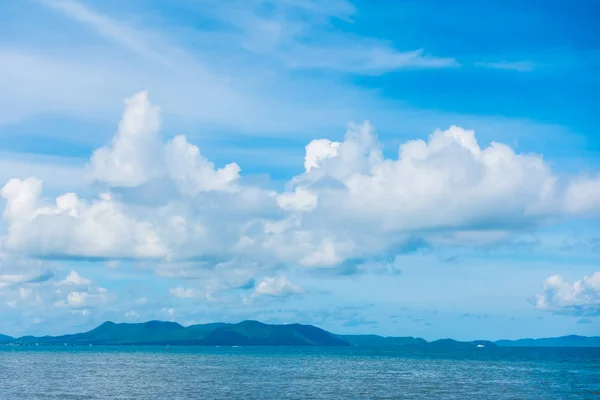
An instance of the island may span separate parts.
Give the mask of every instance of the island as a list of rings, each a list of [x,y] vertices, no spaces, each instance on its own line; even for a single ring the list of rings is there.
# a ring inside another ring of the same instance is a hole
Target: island
[[[443,339],[431,341],[416,337],[388,337],[376,335],[338,335],[312,325],[296,324],[267,324],[256,321],[249,320],[238,323],[224,323],[220,322],[185,326],[175,322],[163,321],[150,321],[142,323],[117,323],[108,321],[87,332],[56,336],[25,336],[17,338],[0,334],[0,345],[17,346],[48,345],[134,345],[189,346],[350,346],[365,348],[448,349],[476,349],[502,347],[600,347],[600,337],[588,337],[572,335],[552,338],[488,341],[483,340],[469,341],[459,341],[451,339]]]

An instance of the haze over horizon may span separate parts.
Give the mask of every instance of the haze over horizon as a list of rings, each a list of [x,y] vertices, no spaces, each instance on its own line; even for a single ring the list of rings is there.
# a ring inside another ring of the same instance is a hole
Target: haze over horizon
[[[83,332],[107,320],[118,322],[169,320],[184,324],[248,321],[312,324],[334,333],[491,340],[600,334],[600,144],[598,112],[600,36],[593,15],[600,15],[600,4],[589,2],[587,8],[557,3],[552,7],[506,0],[500,11],[488,3],[398,2],[386,0],[377,7],[364,0],[233,0],[225,4],[207,1],[90,2],[70,0],[35,0],[0,3],[0,314],[0,333],[13,336]]]

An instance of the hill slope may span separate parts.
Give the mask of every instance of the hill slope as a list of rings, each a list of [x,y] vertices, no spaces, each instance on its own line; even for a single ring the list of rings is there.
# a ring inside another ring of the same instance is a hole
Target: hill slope
[[[0,343],[6,342],[10,342],[14,340],[14,338],[10,336],[6,335],[4,335],[0,334]]]
[[[264,345],[287,346],[348,346],[349,343],[324,330],[311,325],[292,324],[286,325],[269,325],[254,321],[245,321],[238,324],[221,327],[216,329],[203,339],[202,343],[208,345]]]
[[[194,325],[186,327],[173,322],[151,321],[144,323],[122,323],[106,322],[91,331],[82,333],[58,336],[47,336],[41,337],[27,336],[16,339],[8,337],[7,342],[17,342],[23,344],[60,344],[85,345],[89,344],[100,345],[177,345],[270,346],[349,346],[347,342],[324,330],[310,325],[293,324],[289,325],[269,325],[254,321],[246,321],[236,324],[217,323]]]
[[[499,346],[506,347],[600,347],[600,337],[587,337],[574,335],[565,336],[552,338],[529,339],[509,340],[502,340],[494,342]]]
[[[555,338],[510,340],[501,340],[496,342],[480,341],[462,342],[450,339],[444,339],[428,342],[421,338],[409,337],[386,337],[375,335],[336,335],[314,326],[297,324],[276,325],[266,324],[256,321],[244,321],[236,324],[224,323],[214,323],[193,325],[186,327],[174,322],[150,321],[143,323],[122,323],[106,322],[88,332],[58,336],[45,336],[41,337],[25,336],[17,339],[4,335],[0,335],[0,345],[11,343],[29,345],[35,344],[106,345],[193,345],[220,346],[353,346],[365,348],[464,350],[479,347],[600,347],[600,337],[567,336]]]
[[[393,348],[418,345],[426,345],[428,342],[421,338],[409,337],[385,337],[377,335],[337,335],[337,337],[350,343],[351,345],[359,347],[380,348]]]

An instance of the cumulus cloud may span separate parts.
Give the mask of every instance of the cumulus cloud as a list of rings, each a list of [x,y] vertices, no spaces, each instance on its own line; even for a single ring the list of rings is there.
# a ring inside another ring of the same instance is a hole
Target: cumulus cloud
[[[280,194],[277,198],[277,204],[283,209],[287,210],[302,211],[310,211],[317,207],[317,196],[313,194],[309,191],[305,189],[301,188],[296,188],[294,192]]]
[[[244,303],[249,304],[251,303],[253,299],[261,297],[269,297],[284,298],[303,293],[305,291],[300,287],[293,284],[284,276],[275,276],[273,277],[264,277],[256,286],[250,296],[243,297]]]
[[[175,309],[173,308],[163,307],[165,308],[161,308],[161,312],[169,316],[170,317],[174,316],[175,312]]]
[[[536,309],[550,311],[561,314],[567,314],[585,316],[600,315],[600,272],[594,272],[591,276],[587,276],[580,280],[570,283],[559,275],[554,275],[547,278],[543,285],[544,292],[537,295],[536,302]]]
[[[16,257],[2,251],[1,241],[0,244],[0,294],[21,288],[25,288],[29,285],[41,284],[53,280],[55,276],[54,272],[47,268],[44,262],[30,258]]]
[[[287,266],[331,268],[356,260],[364,268],[385,253],[392,253],[416,238],[425,242],[436,242],[444,245],[471,244],[474,237],[493,241],[525,227],[532,227],[552,220],[591,215],[600,211],[597,178],[584,177],[558,178],[540,155],[518,153],[508,146],[495,142],[483,147],[477,140],[474,132],[456,126],[436,131],[426,140],[412,140],[401,144],[395,157],[386,158],[373,126],[367,122],[350,126],[343,140],[316,139],[307,145],[303,173],[288,182],[284,191],[279,192],[246,183],[241,179],[239,166],[233,162],[219,168],[202,156],[199,148],[180,135],[165,141],[160,137],[160,109],[151,103],[144,90],[126,100],[123,117],[111,143],[95,151],[88,164],[88,176],[101,190],[95,198],[83,198],[77,193],[67,193],[51,201],[42,195],[42,182],[36,178],[12,179],[0,191],[4,204],[3,219],[7,226],[5,245],[9,251],[39,258],[147,259],[156,261],[158,274],[184,278],[217,276],[228,284],[212,283],[207,291],[225,290]],[[236,273],[223,273],[230,268]]]
[[[87,309],[97,307],[106,302],[107,298],[106,294],[107,290],[103,288],[99,288],[94,292],[84,291],[71,292],[67,293],[66,297],[54,303],[58,307],[66,307],[85,310],[87,315]]]
[[[71,271],[70,274],[60,283],[70,285],[68,284],[75,285],[87,285],[91,284],[91,280],[83,277],[79,275],[76,271]]]
[[[176,136],[164,144],[159,136],[160,124],[160,111],[158,107],[151,104],[145,90],[125,100],[125,110],[117,132],[110,146],[102,147],[93,153],[89,166],[89,177],[93,180],[105,183],[113,187],[127,187],[138,186],[152,179],[166,177],[174,181],[183,193],[193,195],[200,191],[223,190],[233,190],[232,184],[239,179],[240,167],[233,162],[220,169],[215,169],[214,165],[201,155],[197,146],[188,143],[184,136]]]
[[[566,210],[572,213],[585,214],[598,214],[600,211],[600,175],[597,177],[580,177],[572,181],[568,186],[565,197],[565,206]]]
[[[268,296],[279,297],[302,292],[301,288],[297,286],[292,284],[285,276],[281,276],[277,277],[267,277],[263,278],[263,280],[259,282],[254,291],[257,296]]]
[[[501,227],[506,224],[541,218],[550,213],[557,212],[556,205],[557,183],[548,166],[540,156],[517,154],[507,146],[495,142],[485,148],[480,147],[473,132],[454,126],[444,131],[437,131],[431,135],[428,141],[420,140],[409,141],[400,146],[397,159],[385,159],[371,125],[367,123],[351,127],[344,140],[337,146],[336,155],[320,161],[318,170],[309,169],[305,175],[296,178],[297,187],[313,188],[324,208],[341,218],[378,226],[387,231],[410,231],[435,228],[460,230],[475,227]]]
[[[305,158],[304,165],[306,172],[310,172],[311,169],[320,167],[320,161],[337,156],[337,152],[340,145],[340,142],[333,142],[328,139],[317,139],[311,141],[305,148]]]
[[[12,263],[14,258],[3,256],[0,262],[0,298],[7,306],[15,308],[25,308],[30,312],[37,312],[47,314],[51,309],[56,314],[57,310],[63,309],[68,312],[75,311],[82,315],[88,315],[91,310],[106,304],[111,300],[107,289],[98,286],[90,279],[82,276],[75,271],[71,271],[68,275],[61,278],[56,274],[45,267],[43,263],[35,260],[21,260],[15,264]]]
[[[54,204],[47,203],[40,197],[42,190],[42,182],[34,178],[29,178],[24,180],[12,179],[3,187],[0,193],[5,200],[6,205],[3,216],[8,225],[7,249],[37,256],[57,256],[109,258],[130,256],[144,258],[164,255],[164,250],[150,223],[135,220],[109,193],[102,193],[96,201],[88,202],[80,199],[76,193],[70,193],[57,197]]]

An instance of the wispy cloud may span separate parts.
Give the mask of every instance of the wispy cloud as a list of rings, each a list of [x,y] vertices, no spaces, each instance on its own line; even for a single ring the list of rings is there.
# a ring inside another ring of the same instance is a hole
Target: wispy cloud
[[[95,11],[78,2],[70,0],[41,0],[41,3],[52,9],[61,12],[66,16],[89,27],[102,36],[120,45],[125,47],[138,54],[153,60],[162,64],[169,65],[171,61],[162,54],[152,49],[147,40],[142,38],[139,31],[132,29],[125,24]]]
[[[271,57],[273,61],[283,62],[286,67],[318,69],[348,73],[363,74],[383,73],[406,68],[441,68],[458,66],[458,62],[453,57],[442,57],[426,54],[424,49],[397,49],[390,43],[381,39],[359,36],[337,29],[334,22],[349,24],[356,13],[356,8],[348,1],[242,1],[214,6],[210,12],[214,18],[227,25],[231,34],[236,35],[244,50]],[[269,4],[274,10],[269,13],[263,12],[265,4]]]
[[[423,49],[402,52],[384,44],[379,43],[372,45],[366,42],[353,44],[347,47],[333,48],[304,46],[297,48],[292,52],[282,55],[290,67],[297,68],[312,68],[343,71],[367,74],[379,74],[400,69],[451,68],[461,66],[456,59],[450,58],[438,57],[427,55]]]
[[[499,61],[497,62],[479,62],[474,64],[477,66],[495,69],[509,70],[521,72],[529,72],[534,70],[536,66],[534,62],[528,61],[511,61],[513,62],[505,61]]]

